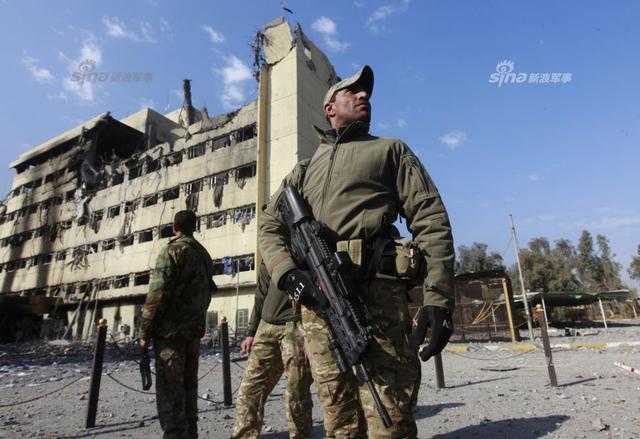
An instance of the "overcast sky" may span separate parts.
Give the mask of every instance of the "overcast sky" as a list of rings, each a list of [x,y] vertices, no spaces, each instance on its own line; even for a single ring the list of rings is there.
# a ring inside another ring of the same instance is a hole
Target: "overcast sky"
[[[0,126],[4,135],[0,161],[6,165],[24,151],[104,111],[121,118],[146,106],[164,113],[181,105],[181,79],[191,78],[194,105],[207,107],[211,115],[223,113],[256,98],[257,85],[252,76],[250,44],[257,28],[282,14],[292,23],[299,22],[307,35],[330,57],[339,75],[345,77],[367,63],[375,70],[372,133],[404,139],[419,156],[440,189],[452,219],[456,245],[486,242],[491,250],[502,253],[509,264],[514,260],[507,214],[514,214],[522,248],[532,237],[567,238],[576,243],[582,229],[607,235],[625,271],[640,241],[640,192],[637,181],[640,162],[640,2],[631,0],[612,2],[574,0],[558,2],[376,0],[315,2],[290,0],[285,5],[295,13],[291,16],[276,0],[177,2],[166,0],[109,1],[105,2],[0,0],[0,48],[2,53]],[[129,80],[79,84],[72,77],[80,68],[131,76]],[[0,191],[7,193],[15,172],[8,168],[0,174]]]

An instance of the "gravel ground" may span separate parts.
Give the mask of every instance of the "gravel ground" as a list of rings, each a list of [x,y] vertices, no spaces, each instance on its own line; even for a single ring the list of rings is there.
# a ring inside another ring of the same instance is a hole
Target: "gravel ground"
[[[519,439],[543,437],[572,438],[640,438],[640,377],[614,366],[616,361],[640,368],[640,347],[625,347],[602,350],[556,351],[553,355],[560,387],[550,388],[543,352],[488,351],[476,343],[468,353],[443,353],[446,389],[436,389],[433,362],[424,363],[421,390],[415,414],[421,438],[515,437]],[[142,393],[137,364],[111,346],[107,349],[96,428],[87,430],[83,428],[86,414],[91,359],[89,346],[53,347],[41,344],[28,346],[0,345],[0,406],[39,397],[41,398],[25,404],[0,408],[0,438],[44,437],[49,438],[140,438],[161,437],[161,432],[155,413],[155,395]],[[199,400],[201,438],[228,438],[233,425],[234,409],[223,407],[220,357],[210,351],[200,357],[200,395],[212,401]],[[282,380],[268,399],[262,438],[288,438],[283,407],[284,388]],[[626,325],[583,337],[553,337],[552,343],[579,341],[640,341],[640,326]],[[318,402],[313,400],[314,438],[323,438],[322,415]],[[238,387],[246,361],[232,362],[232,389]],[[48,396],[41,397],[66,385],[64,389]],[[116,383],[107,373],[123,384]]]

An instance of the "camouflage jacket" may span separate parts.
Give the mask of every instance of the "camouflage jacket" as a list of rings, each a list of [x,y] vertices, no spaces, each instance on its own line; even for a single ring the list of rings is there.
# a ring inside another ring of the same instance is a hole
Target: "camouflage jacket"
[[[185,338],[201,338],[205,331],[206,312],[210,302],[212,293],[217,289],[213,280],[213,262],[207,250],[191,236],[183,235],[170,241],[160,252],[150,279],[149,290],[143,307],[140,337],[145,339],[158,337],[166,338],[179,336]]]
[[[308,204],[315,219],[327,225],[335,234],[335,240],[368,239],[378,236],[401,216],[406,218],[408,228],[423,252],[428,269],[424,284],[424,304],[454,308],[453,278],[454,268],[454,248],[449,218],[437,188],[417,158],[405,143],[398,139],[386,139],[368,135],[368,125],[361,122],[355,122],[338,132],[334,139],[317,128],[320,144],[312,159],[300,162],[286,178],[264,209],[260,228],[259,247],[274,283],[279,284],[281,277],[296,266],[288,250],[288,237],[277,206],[281,192],[286,184],[294,185]]]

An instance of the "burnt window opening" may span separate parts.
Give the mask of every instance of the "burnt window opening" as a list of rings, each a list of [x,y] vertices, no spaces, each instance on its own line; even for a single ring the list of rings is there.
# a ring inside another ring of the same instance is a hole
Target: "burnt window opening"
[[[79,285],[78,285],[76,289],[75,288],[77,294],[84,295],[89,292],[90,286],[90,284],[88,283],[83,283]]]
[[[99,246],[98,242],[96,242],[87,245],[87,251],[88,249],[90,253],[97,253],[99,250]]]
[[[39,263],[39,256],[34,256],[30,258],[29,266],[32,267],[37,266]]]
[[[239,263],[239,271],[241,272],[246,271],[250,271],[254,270],[255,265],[255,260],[253,255],[248,255],[246,256],[237,257],[234,263],[237,264]]]
[[[149,159],[146,163],[146,173],[149,173],[154,172],[160,169],[160,160],[158,159],[153,160]]]
[[[118,289],[120,288],[124,288],[129,286],[129,275],[124,275],[122,276],[117,276],[114,281],[114,288]]]
[[[133,245],[134,241],[134,236],[132,235],[125,235],[125,236],[118,238],[119,244],[122,247],[130,246]]]
[[[220,260],[214,260],[213,263],[213,274],[215,275],[219,275],[224,274],[224,265],[222,261]]]
[[[102,251],[104,251],[111,250],[115,248],[115,239],[108,239],[103,241],[102,242]]]
[[[40,187],[42,185],[42,181],[44,181],[40,178],[33,181],[33,187],[34,189]]]
[[[66,251],[58,251],[60,252],[56,253],[56,261],[64,261],[66,258]]]
[[[214,139],[212,143],[212,151],[216,151],[216,150],[224,148],[230,145],[230,139],[229,135],[224,135],[224,136]]]
[[[86,224],[87,223],[87,219],[86,216],[80,216],[82,217],[78,218],[76,222],[78,226],[81,226]]]
[[[186,184],[186,194],[189,195],[193,193],[197,193],[201,191],[202,191],[203,185],[203,180],[198,180]]]
[[[169,201],[172,200],[179,198],[179,186],[176,186],[176,187],[168,189],[162,194],[162,198],[163,202]]]
[[[28,206],[28,214],[30,215],[36,213],[37,213],[38,206],[35,204]]]
[[[128,172],[128,180],[132,180],[137,178],[141,176],[142,174],[142,167],[141,165],[138,165],[131,167]]]
[[[160,227],[160,231],[159,234],[160,238],[168,238],[173,236],[173,228],[172,224],[168,224],[170,225],[165,225]]]
[[[108,209],[107,214],[107,218],[113,218],[117,217],[120,213],[120,205],[116,205],[118,206],[113,206],[109,208]]]
[[[228,183],[229,174],[225,171],[211,176],[209,178],[209,182],[211,189],[215,186],[217,186],[224,185]]]
[[[17,211],[16,212],[16,216],[17,218],[21,218],[25,216],[26,214],[26,209],[21,209]]]
[[[67,220],[59,223],[59,227],[63,230],[66,230],[71,228],[72,224],[73,223],[69,220]]]
[[[92,211],[91,218],[91,222],[94,229],[94,230],[98,230],[102,220],[104,216],[104,210],[100,209],[93,212]]]
[[[50,183],[54,181],[54,173],[52,173],[45,176],[45,183]]]
[[[239,180],[254,177],[256,174],[256,163],[253,163],[248,165],[240,167],[235,170],[235,176],[236,180]]]
[[[45,236],[49,233],[50,229],[51,228],[47,225],[45,225],[35,230],[35,233],[37,237],[41,237]]]
[[[138,243],[142,243],[154,240],[153,239],[153,229],[149,229],[139,232],[138,237]]]
[[[49,295],[53,297],[56,297],[60,295],[62,291],[62,286],[58,285],[56,286],[51,286],[49,291]]]
[[[1,239],[0,240],[0,247],[5,247],[9,245],[9,239],[7,238],[3,238]]]
[[[220,227],[226,224],[226,221],[227,217],[226,212],[218,212],[220,213],[215,213],[208,216],[207,219],[207,228],[215,228]]]
[[[59,179],[63,177],[66,171],[66,169],[61,169],[59,170],[54,172],[54,180],[55,180]]]
[[[163,163],[165,167],[176,165],[182,162],[182,153],[181,151],[177,151],[168,155],[163,158]]]
[[[13,221],[15,218],[15,211],[11,212],[7,214],[7,218],[9,221]]]
[[[124,180],[124,173],[120,172],[114,172],[111,176],[111,185],[114,186],[121,184]]]
[[[205,154],[205,145],[206,144],[202,143],[189,147],[187,150],[187,155],[188,159],[192,159],[198,157],[199,157]]]
[[[126,213],[133,212],[137,209],[138,205],[138,201],[136,200],[132,201],[125,202],[124,212]]]
[[[65,200],[66,202],[74,200],[75,190],[70,190],[65,193]]]
[[[52,262],[53,258],[53,254],[47,254],[42,256],[42,263],[45,264],[49,264]]]
[[[50,206],[51,202],[51,200],[44,200],[44,201],[40,203],[40,209],[43,210],[48,210]]]
[[[100,291],[108,290],[110,287],[110,280],[108,279],[102,279],[97,282],[97,290]]]
[[[62,197],[58,196],[54,196],[51,200],[53,205],[60,205],[64,202],[63,201]]]
[[[235,138],[236,136],[236,142],[240,142],[248,140],[255,137],[256,135],[256,124],[252,124],[252,125],[247,126],[240,129],[236,131]]]
[[[11,193],[11,197],[16,197],[20,195],[21,191],[21,189],[19,188],[14,189]]]
[[[245,222],[249,222],[255,218],[255,204],[250,206],[242,207],[233,210],[233,217],[234,223]]]
[[[143,207],[148,207],[157,204],[158,198],[157,194],[152,194],[154,195],[150,195],[143,198]]]
[[[150,273],[148,271],[144,272],[134,273],[134,286],[143,285],[148,285],[150,280]]]
[[[7,218],[6,215],[2,215],[1,217],[0,215],[0,225],[5,224],[7,222]]]

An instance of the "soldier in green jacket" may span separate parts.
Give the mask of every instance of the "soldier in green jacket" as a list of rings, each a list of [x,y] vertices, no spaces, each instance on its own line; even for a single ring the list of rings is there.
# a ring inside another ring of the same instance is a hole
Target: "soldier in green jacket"
[[[293,307],[286,291],[279,290],[272,282],[263,262],[260,267],[254,306],[249,324],[249,333],[241,345],[241,351],[250,354],[236,402],[236,417],[232,438],[237,439],[258,438],[263,425],[264,403],[284,372],[287,379],[286,391],[285,395],[289,433],[289,438],[309,438],[312,430],[312,402],[310,388],[312,380],[308,362],[305,356],[303,337],[301,331],[299,307]]]
[[[213,262],[208,252],[193,236],[197,220],[194,212],[185,210],[175,214],[173,227],[174,238],[161,250],[150,280],[149,290],[143,308],[140,332],[140,351],[147,351],[151,339],[154,345],[156,374],[156,398],[159,418],[165,439],[197,438],[197,380],[200,340],[205,332],[206,312],[216,286],[213,280]]]
[[[288,176],[265,208],[260,230],[259,246],[274,283],[292,294],[296,290],[313,291],[308,272],[296,265],[288,249],[288,235],[277,207],[284,185],[294,185],[308,205],[315,219],[327,226],[329,236],[334,242],[362,240],[365,257],[360,292],[378,330],[368,351],[366,360],[377,390],[394,424],[386,429],[375,410],[371,395],[366,386],[351,374],[342,375],[328,348],[326,319],[313,307],[313,297],[307,297],[308,306],[302,306],[302,323],[313,376],[324,411],[325,435],[331,437],[413,438],[418,436],[413,413],[417,400],[421,368],[415,349],[416,340],[412,343],[412,321],[407,304],[407,280],[380,272],[377,262],[371,267],[367,263],[376,259],[376,243],[391,239],[393,224],[400,215],[405,218],[428,269],[424,278],[424,305],[418,315],[418,327],[431,326],[432,334],[426,349],[426,356],[437,354],[444,348],[452,332],[451,315],[454,304],[453,276],[454,250],[449,218],[436,186],[410,148],[399,139],[380,138],[369,134],[371,107],[369,100],[373,89],[373,71],[367,65],[354,75],[332,86],[325,96],[323,110],[332,128],[326,132],[316,128],[321,143],[311,160],[300,162]],[[299,300],[305,304],[304,292]]]

